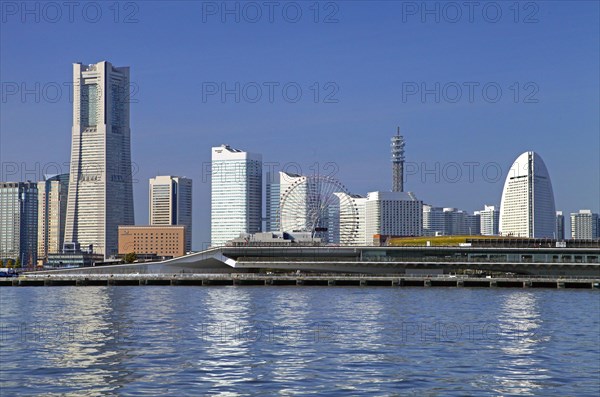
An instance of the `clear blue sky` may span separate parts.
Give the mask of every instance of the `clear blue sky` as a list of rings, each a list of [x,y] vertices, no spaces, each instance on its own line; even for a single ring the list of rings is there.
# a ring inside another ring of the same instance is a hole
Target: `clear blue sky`
[[[0,133],[1,179],[32,179],[44,170],[54,171],[48,164],[69,162],[72,110],[69,91],[73,62],[94,63],[105,59],[117,66],[130,66],[135,89],[131,111],[136,223],[147,224],[148,178],[159,173],[187,176],[194,179],[194,249],[209,241],[210,191],[203,164],[210,161],[210,146],[226,143],[241,149],[262,153],[265,162],[298,163],[307,174],[312,164],[334,162],[339,169],[336,175],[353,193],[390,189],[389,139],[399,124],[407,142],[407,188],[427,203],[473,211],[487,204],[499,204],[504,177],[513,160],[524,150],[537,150],[545,161],[552,178],[557,209],[569,213],[585,207],[600,211],[599,30],[599,2],[547,1],[520,3],[518,15],[512,2],[470,4],[473,8],[456,3],[428,2],[430,13],[418,2],[279,2],[271,16],[264,2],[238,3],[239,13],[228,14],[218,2],[143,1],[82,3],[72,10],[31,1],[26,11],[20,2],[2,2],[0,60],[2,88]],[[236,103],[234,95],[209,95],[208,89],[223,85],[232,90],[240,83],[240,102]],[[432,92],[422,99],[420,89],[434,90],[439,83],[439,103]],[[275,83],[273,100],[269,101],[269,83]],[[292,103],[298,85],[303,97]],[[254,104],[257,83],[263,94]],[[22,88],[39,92],[22,95]],[[494,100],[498,86],[503,94]],[[236,2],[227,3],[235,11]]]

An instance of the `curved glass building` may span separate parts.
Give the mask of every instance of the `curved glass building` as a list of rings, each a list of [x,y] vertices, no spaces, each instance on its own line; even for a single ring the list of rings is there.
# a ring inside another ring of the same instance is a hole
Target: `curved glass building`
[[[552,186],[548,171],[542,159],[537,153],[530,151],[522,154],[516,159],[507,175],[502,194],[499,223],[500,235],[507,236],[537,238],[555,238],[555,206]]]

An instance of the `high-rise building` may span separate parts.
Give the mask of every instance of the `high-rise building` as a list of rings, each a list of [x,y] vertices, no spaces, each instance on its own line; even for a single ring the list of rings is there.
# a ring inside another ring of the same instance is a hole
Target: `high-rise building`
[[[398,126],[397,135],[391,138],[392,170],[392,192],[404,192],[404,172],[403,172],[405,157],[404,155],[405,151],[405,144],[404,137],[400,133],[400,129]]]
[[[555,239],[560,240],[564,240],[565,238],[565,219],[562,211],[556,211],[556,226]]]
[[[265,231],[269,232],[280,231],[279,213],[280,199],[280,177],[278,173],[267,172],[266,195],[266,214]]]
[[[436,207],[429,205],[423,205],[423,235],[428,236],[446,235],[445,216],[444,209],[441,207]]]
[[[330,240],[343,246],[364,246],[372,244],[372,236],[367,236],[367,198],[359,195],[338,192],[333,194],[338,198],[334,209],[335,215],[331,217],[334,221],[330,227],[335,233]]]
[[[65,242],[77,242],[83,246],[92,245],[95,253],[100,253],[107,257],[118,254],[118,225],[134,225],[134,215],[130,139],[130,112],[129,99],[130,75],[128,67],[114,67],[108,62],[104,61],[90,65],[83,65],[79,63],[73,65],[73,117],[70,176],[65,234]]]
[[[301,231],[313,233],[313,226],[309,217],[309,201],[311,191],[314,191],[314,181],[308,177],[293,173],[280,171],[279,174],[279,191],[280,193],[278,211],[278,220],[281,231],[288,232]]]
[[[20,262],[21,266],[26,267],[36,266],[37,258],[38,218],[38,191],[36,182],[0,182],[0,257],[6,265],[8,259]]]
[[[38,182],[38,261],[42,264],[46,263],[49,254],[56,254],[62,251],[64,239],[68,190],[69,178],[69,174],[59,174],[61,175],[46,176],[44,181]]]
[[[475,212],[474,214],[465,213],[465,227],[463,235],[481,235],[481,217],[479,213]]]
[[[367,194],[366,207],[366,229],[367,237],[372,240],[374,234],[396,236],[421,236],[423,232],[423,203],[411,192],[371,192]]]
[[[261,231],[262,216],[262,158],[261,154],[255,154],[232,148],[226,144],[221,146],[212,148],[211,201],[211,246],[220,246],[244,233],[256,233]]]
[[[155,226],[178,225],[185,226],[185,251],[189,253],[192,249],[191,245],[192,231],[192,180],[188,178],[175,176],[157,176],[149,179],[149,224]]]
[[[537,153],[530,151],[520,155],[512,165],[505,182],[502,194],[499,222],[500,235],[531,238],[554,238],[556,222],[553,189],[548,171],[542,159]]]
[[[446,207],[448,208],[443,208],[444,218],[444,235],[480,235],[480,218],[479,214],[469,214],[462,210]]]
[[[586,239],[588,240],[600,238],[598,227],[598,221],[599,215],[589,210],[585,209],[583,210],[579,210],[579,212],[570,214],[571,222],[571,238],[576,239]]]
[[[484,209],[474,213],[480,215],[480,231],[481,235],[488,236],[495,236],[499,234],[499,212],[497,208],[493,206],[484,205]]]

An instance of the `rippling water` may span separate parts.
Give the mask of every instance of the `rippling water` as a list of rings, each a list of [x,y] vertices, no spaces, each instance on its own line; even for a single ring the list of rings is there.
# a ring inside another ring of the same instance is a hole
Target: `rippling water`
[[[598,396],[600,392],[600,294],[596,291],[540,290],[380,288],[354,287],[126,287],[99,287],[3,288],[0,292],[0,395],[94,396],[99,395],[199,396],[206,395],[412,395],[417,396],[478,395]]]

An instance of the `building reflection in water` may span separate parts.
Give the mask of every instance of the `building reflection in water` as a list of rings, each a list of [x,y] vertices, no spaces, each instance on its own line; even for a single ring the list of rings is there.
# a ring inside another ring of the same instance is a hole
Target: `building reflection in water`
[[[252,380],[251,369],[254,364],[250,350],[250,346],[254,341],[251,316],[251,307],[252,303],[247,289],[241,288],[209,288],[204,290],[202,302],[197,302],[194,323],[191,337],[198,353],[194,359],[192,364],[195,371],[195,380],[197,384],[210,386],[210,390],[216,391],[231,390],[239,383]]]
[[[535,393],[536,389],[548,387],[544,384],[550,377],[542,359],[543,345],[550,337],[538,334],[542,325],[542,320],[539,310],[538,297],[533,293],[525,291],[518,291],[506,295],[500,310],[494,338],[490,330],[488,337],[494,344],[500,356],[497,362],[497,370],[492,387],[500,394],[507,394],[524,395]]]
[[[129,353],[121,344],[123,325],[114,321],[113,311],[118,306],[113,303],[108,287],[95,287],[79,288],[74,287],[47,290],[44,301],[33,300],[29,309],[32,317],[30,324],[34,324],[29,331],[39,334],[31,336],[30,351],[44,364],[31,374],[34,382],[31,387],[37,388],[41,383],[50,390],[54,389],[61,390],[62,395],[76,394],[85,391],[89,393],[106,393],[116,390],[129,373],[123,365]],[[55,375],[61,372],[62,376]]]

